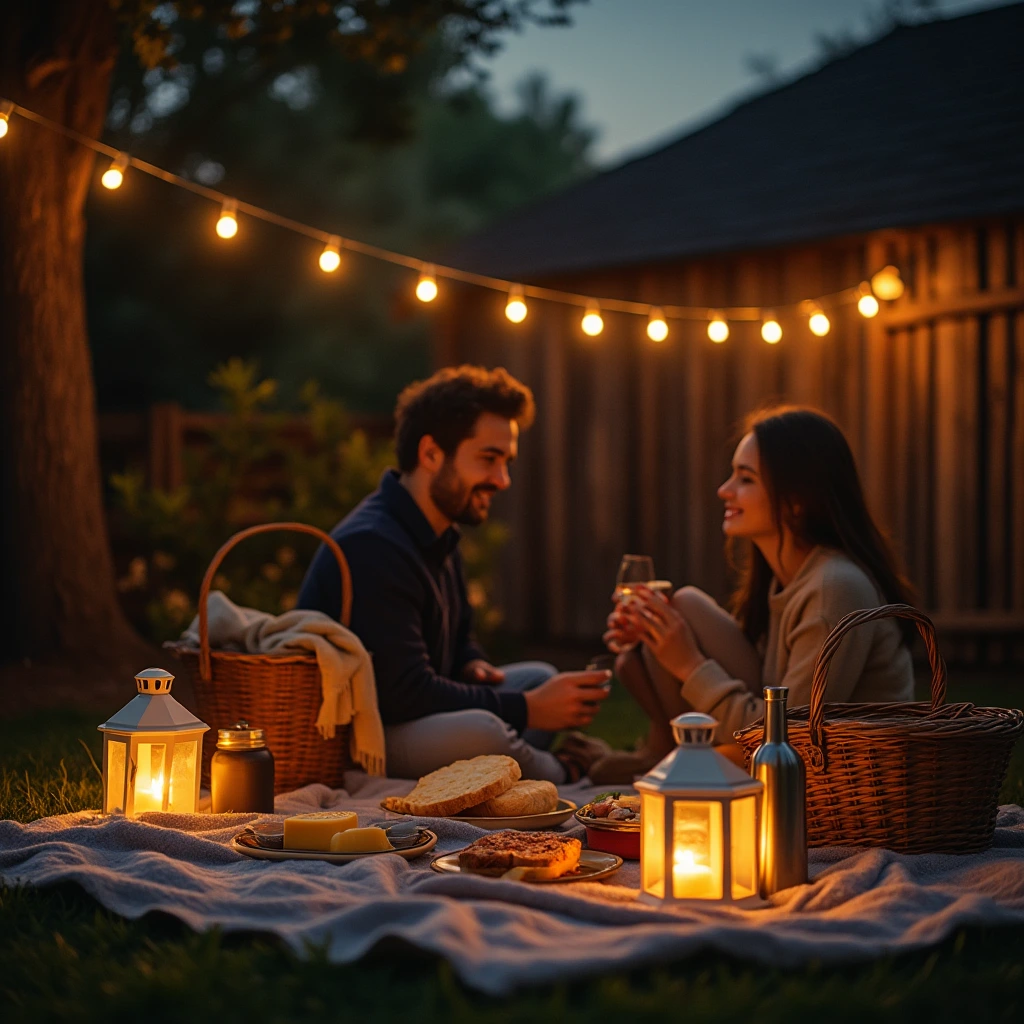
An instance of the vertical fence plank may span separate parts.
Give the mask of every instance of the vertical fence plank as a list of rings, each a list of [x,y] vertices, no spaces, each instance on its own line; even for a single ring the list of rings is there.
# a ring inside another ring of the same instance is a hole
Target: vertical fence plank
[[[543,489],[535,514],[539,511],[545,524],[543,558],[545,580],[535,595],[547,609],[547,625],[553,635],[562,636],[569,631],[568,607],[573,586],[566,543],[569,526],[569,485],[567,461],[569,374],[567,347],[572,341],[566,326],[566,312],[556,305],[543,308],[544,317],[541,334],[542,375],[544,386],[538,431],[542,437]]]
[[[1024,610],[1024,471],[1020,468],[1024,466],[1024,312],[1019,311],[1012,317],[1013,335],[1012,344],[1013,348],[1012,451],[1010,480],[1013,488],[1012,511],[1011,521],[1013,525],[1011,570],[1012,578],[1012,607],[1017,610]],[[1024,226],[1018,229],[1019,236],[1024,240]],[[1024,273],[1023,265],[1017,273]],[[1020,255],[1024,261],[1024,250]]]

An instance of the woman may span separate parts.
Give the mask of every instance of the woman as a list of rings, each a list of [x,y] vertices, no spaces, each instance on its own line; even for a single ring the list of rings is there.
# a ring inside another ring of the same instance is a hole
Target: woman
[[[645,588],[610,614],[605,639],[611,650],[623,651],[616,662],[617,674],[651,718],[650,736],[638,752],[612,752],[593,766],[589,775],[595,783],[630,783],[635,775],[647,771],[675,747],[669,721],[686,710],[704,711],[718,719],[717,744],[732,744],[732,734],[763,714],[762,685],[788,686],[790,706],[809,705],[813,666],[824,639],[843,616],[854,610],[910,600],[910,587],[898,570],[892,549],[868,512],[852,453],[840,428],[824,414],[807,408],[781,407],[751,416],[733,456],[731,477],[717,490],[725,505],[722,528],[730,547],[748,541],[744,570],[729,613],[698,588],[684,587],[669,600]],[[844,640],[831,663],[825,699],[848,702],[913,700],[913,672],[908,645],[914,625],[886,618],[854,629]]]

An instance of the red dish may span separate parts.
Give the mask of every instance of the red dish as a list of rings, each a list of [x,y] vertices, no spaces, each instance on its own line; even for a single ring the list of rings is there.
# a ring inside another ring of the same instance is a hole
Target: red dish
[[[614,854],[629,860],[639,860],[641,840],[639,828],[632,830],[612,830],[586,825],[587,848]]]

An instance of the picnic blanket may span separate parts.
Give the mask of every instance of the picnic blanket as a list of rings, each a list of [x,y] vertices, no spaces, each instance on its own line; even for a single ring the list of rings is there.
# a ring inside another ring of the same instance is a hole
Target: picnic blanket
[[[74,881],[110,910],[132,919],[156,910],[171,914],[195,929],[275,933],[302,957],[314,943],[334,962],[353,963],[384,940],[398,939],[447,959],[464,982],[491,995],[503,995],[523,986],[678,960],[706,949],[777,966],[861,960],[935,944],[963,926],[1024,924],[1024,809],[1011,805],[1000,808],[995,845],[983,854],[903,856],[882,850],[817,849],[810,852],[812,882],[777,894],[768,908],[746,912],[722,907],[662,909],[638,902],[639,867],[630,861],[607,882],[535,885],[482,877],[437,874],[428,867],[434,855],[459,849],[484,833],[476,826],[440,819],[418,819],[440,836],[436,851],[410,863],[389,853],[338,866],[316,861],[261,862],[233,852],[228,844],[244,825],[270,816],[149,813],[134,821],[85,811],[26,823],[0,822],[0,877],[8,884],[49,885]],[[343,791],[315,785],[277,797],[278,814],[341,807],[358,810],[362,824],[385,818],[378,805],[383,795],[404,795],[413,785],[352,772]],[[581,803],[596,792],[595,786],[562,786],[562,795]],[[583,839],[583,830],[571,818],[564,830]]]

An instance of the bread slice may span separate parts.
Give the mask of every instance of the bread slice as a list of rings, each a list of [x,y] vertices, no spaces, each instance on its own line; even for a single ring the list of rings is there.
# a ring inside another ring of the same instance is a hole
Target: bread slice
[[[557,809],[558,801],[558,791],[552,782],[537,780],[520,780],[504,793],[485,801],[462,812],[464,816],[483,817],[507,817],[532,815],[550,812]]]
[[[482,755],[468,760],[462,760],[423,776],[411,792],[404,798],[390,797],[383,802],[387,809],[395,812],[425,816],[450,816],[497,796],[511,788],[521,777],[521,769],[513,758],[503,755]]]
[[[499,877],[514,868],[526,868],[531,879],[556,878],[574,870],[579,862],[582,845],[578,839],[545,833],[529,833],[509,830],[492,833],[477,840],[458,854],[461,871]]]

